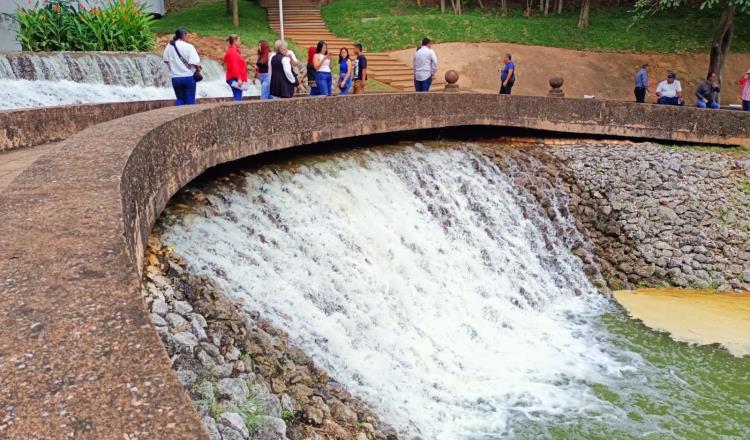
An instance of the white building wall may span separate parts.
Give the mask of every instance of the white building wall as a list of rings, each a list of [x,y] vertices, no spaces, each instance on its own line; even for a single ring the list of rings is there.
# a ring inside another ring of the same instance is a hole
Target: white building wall
[[[27,4],[22,0],[0,0],[0,51],[12,51],[21,49],[16,37],[17,29],[17,24],[13,18],[18,4]],[[161,15],[165,13],[164,0],[140,0],[144,3],[148,5],[148,11],[152,13]],[[89,0],[87,3],[91,6],[100,5],[107,2],[104,0]]]

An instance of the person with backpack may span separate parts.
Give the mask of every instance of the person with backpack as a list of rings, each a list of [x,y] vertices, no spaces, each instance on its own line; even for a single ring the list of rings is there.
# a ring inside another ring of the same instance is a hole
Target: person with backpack
[[[510,95],[516,78],[515,77],[516,69],[514,64],[512,61],[512,57],[511,53],[506,53],[503,60],[504,66],[501,72],[501,83],[500,94],[506,95]]]
[[[176,96],[176,106],[195,104],[197,82],[202,81],[200,59],[194,46],[188,42],[189,36],[188,31],[184,28],[180,28],[175,31],[174,36],[166,47],[163,54],[163,60],[168,66],[170,70],[172,86]]]

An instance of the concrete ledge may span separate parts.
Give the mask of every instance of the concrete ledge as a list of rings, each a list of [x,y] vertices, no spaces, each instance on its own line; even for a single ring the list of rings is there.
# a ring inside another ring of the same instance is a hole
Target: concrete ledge
[[[750,144],[750,113],[705,111],[603,101],[438,93],[434,94],[392,94],[163,108],[111,121],[87,129],[63,142],[57,153],[41,157],[0,195],[0,266],[2,293],[0,304],[0,432],[0,438],[158,439],[207,438],[191,404],[184,394],[140,297],[139,275],[145,238],[170,197],[181,187],[212,166],[256,154],[323,141],[381,133],[445,127],[495,126],[516,127],[590,135],[604,135],[719,144]]]
[[[30,147],[63,140],[80,131],[91,126],[129,115],[166,107],[174,106],[174,100],[153,100],[151,101],[141,101],[72,105],[38,108],[0,111],[0,153],[14,149]],[[202,104],[206,103],[229,102],[232,98],[205,98],[198,101]],[[250,97],[245,100],[257,99],[257,97]]]

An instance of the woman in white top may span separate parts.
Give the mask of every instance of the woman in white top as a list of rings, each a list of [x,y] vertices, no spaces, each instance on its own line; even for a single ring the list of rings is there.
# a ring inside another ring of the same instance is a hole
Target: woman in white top
[[[195,74],[201,70],[200,59],[194,46],[188,43],[188,31],[184,28],[177,29],[173,38],[164,50],[163,57],[164,62],[170,67],[172,85],[176,96],[176,106],[195,104],[196,88],[196,81]]]
[[[313,60],[313,66],[316,72],[316,82],[318,89],[318,94],[321,96],[331,96],[332,94],[331,56],[328,52],[327,44],[323,41],[319,41],[316,50],[316,54]]]

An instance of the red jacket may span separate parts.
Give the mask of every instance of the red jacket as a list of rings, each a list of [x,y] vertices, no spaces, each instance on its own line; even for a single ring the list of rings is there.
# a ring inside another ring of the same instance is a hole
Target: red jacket
[[[224,57],[224,61],[226,68],[226,80],[237,79],[247,83],[248,79],[247,68],[246,63],[236,46],[230,46],[227,51]]]

